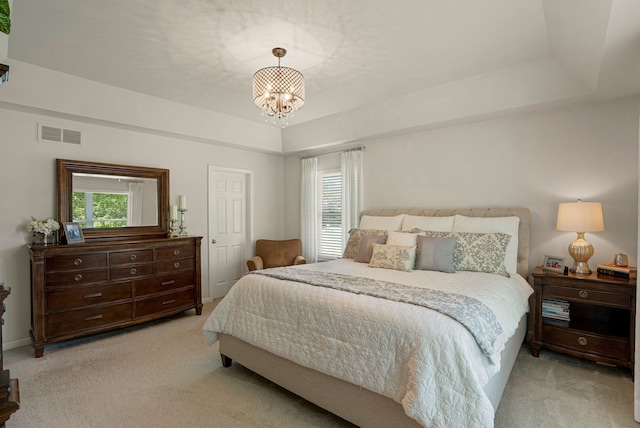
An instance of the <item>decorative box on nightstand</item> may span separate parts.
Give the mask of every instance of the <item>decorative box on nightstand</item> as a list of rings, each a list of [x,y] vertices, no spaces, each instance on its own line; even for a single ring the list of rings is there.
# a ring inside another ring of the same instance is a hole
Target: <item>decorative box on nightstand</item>
[[[531,348],[532,355],[538,358],[541,347],[594,361],[630,368],[633,374],[634,358],[636,281],[600,275],[594,272],[589,275],[561,274],[543,271],[539,266],[532,274],[534,287],[534,308],[533,306],[534,332]],[[569,316],[567,320],[554,319],[543,315],[543,302],[546,299],[560,300],[569,303]]]

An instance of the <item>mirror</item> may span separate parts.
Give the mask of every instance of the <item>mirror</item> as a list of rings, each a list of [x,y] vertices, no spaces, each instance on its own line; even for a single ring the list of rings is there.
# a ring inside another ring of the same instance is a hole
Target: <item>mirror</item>
[[[154,237],[166,236],[168,229],[167,225],[169,206],[169,170],[163,169],[57,159],[58,200],[58,218],[60,222],[79,222],[82,228],[85,240],[98,239],[116,239]]]

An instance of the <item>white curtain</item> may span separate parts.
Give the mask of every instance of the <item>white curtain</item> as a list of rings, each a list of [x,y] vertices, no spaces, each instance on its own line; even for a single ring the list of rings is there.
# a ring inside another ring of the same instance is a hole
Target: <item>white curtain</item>
[[[303,257],[306,257],[308,263],[315,263],[317,260],[317,181],[317,158],[314,157],[302,159],[301,198],[301,236]]]
[[[363,183],[362,174],[363,151],[360,149],[343,152],[341,161],[342,183],[342,207],[343,213],[342,222],[343,242],[347,242],[349,230],[358,226],[358,218],[359,214],[362,209],[362,187]]]
[[[127,226],[138,226],[142,225],[142,206],[143,198],[142,194],[144,186],[144,183],[138,182],[129,182],[129,203],[127,207]]]

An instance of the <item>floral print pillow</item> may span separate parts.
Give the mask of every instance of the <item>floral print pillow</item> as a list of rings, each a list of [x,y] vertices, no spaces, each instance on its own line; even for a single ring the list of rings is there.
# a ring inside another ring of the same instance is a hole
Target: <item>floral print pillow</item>
[[[349,232],[349,236],[347,244],[343,253],[343,258],[354,259],[357,255],[359,250],[361,237],[364,236],[375,236],[382,235],[387,236],[387,230],[367,229],[351,229]]]
[[[408,272],[412,270],[415,262],[416,246],[402,246],[392,245],[374,244],[372,256],[369,265],[370,267],[390,269]]]

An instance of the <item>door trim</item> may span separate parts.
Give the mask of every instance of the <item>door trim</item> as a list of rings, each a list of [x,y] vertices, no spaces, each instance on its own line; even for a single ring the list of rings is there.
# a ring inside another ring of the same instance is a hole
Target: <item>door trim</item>
[[[212,178],[216,172],[228,172],[241,174],[245,175],[246,183],[246,215],[246,221],[245,248],[246,250],[245,259],[249,259],[251,251],[253,239],[254,220],[253,209],[253,193],[254,184],[253,180],[254,172],[250,170],[208,165],[208,181],[207,185],[208,189],[207,238],[207,255],[208,277],[209,301],[222,296],[215,296],[215,290],[214,277],[210,258],[211,242],[213,238],[211,234],[213,225],[211,224],[214,211],[214,204],[213,194],[215,190],[212,185]]]

